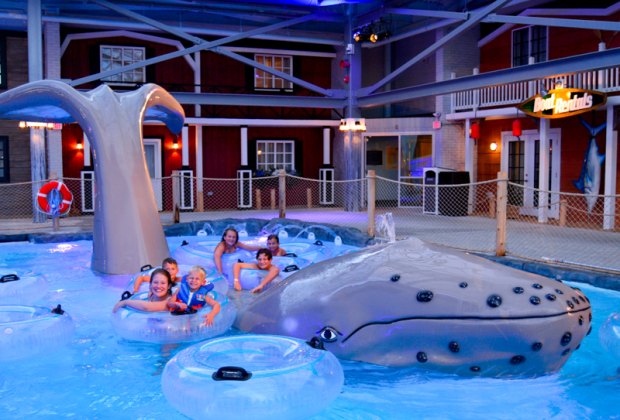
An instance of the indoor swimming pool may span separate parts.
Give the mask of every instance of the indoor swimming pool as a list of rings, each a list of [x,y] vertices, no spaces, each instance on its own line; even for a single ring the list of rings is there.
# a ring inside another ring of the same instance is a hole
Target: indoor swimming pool
[[[168,403],[162,392],[161,375],[167,360],[189,345],[143,343],[124,340],[112,329],[111,310],[125,289],[131,276],[98,275],[89,270],[93,244],[89,240],[74,242],[38,244],[22,242],[0,244],[0,271],[44,277],[46,290],[33,304],[52,308],[60,304],[74,321],[75,330],[69,344],[60,350],[47,352],[24,360],[0,362],[0,408],[3,418],[75,418],[177,419],[186,418]],[[604,350],[599,341],[598,330],[611,313],[620,311],[620,293],[583,284],[571,283],[584,291],[593,306],[593,330],[559,373],[532,379],[467,378],[449,374],[431,373],[414,368],[390,368],[358,362],[340,360],[344,371],[344,388],[333,403],[315,417],[323,419],[355,419],[468,418],[597,419],[620,418],[620,361]],[[196,237],[169,237],[171,254],[185,241],[196,241]],[[231,335],[244,333],[231,331]],[[216,394],[204,398],[217,398]]]

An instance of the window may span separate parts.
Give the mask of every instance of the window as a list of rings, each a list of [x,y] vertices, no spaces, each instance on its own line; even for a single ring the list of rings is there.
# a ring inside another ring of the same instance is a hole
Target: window
[[[293,83],[259,69],[255,68],[254,79],[255,89],[261,90],[265,89],[272,90],[281,90],[279,89],[289,90],[293,90]],[[255,61],[259,63],[292,76],[292,56],[287,56],[256,54],[255,57]]]
[[[10,182],[9,175],[9,167],[8,144],[8,137],[4,136],[0,136],[0,182]]]
[[[0,36],[0,89],[7,89],[7,69],[6,64],[7,66],[6,53],[6,38]]]
[[[515,67],[528,64],[530,56],[534,57],[536,63],[547,61],[547,27],[539,26],[532,26],[512,31],[513,65]]]
[[[100,48],[100,69],[102,72],[116,69],[141,61],[145,60],[145,49],[141,47],[111,46],[102,45]],[[145,68],[141,67],[136,69],[116,74],[112,76],[102,79],[103,81],[114,84],[128,84],[143,83],[146,81],[145,74]]]
[[[257,171],[265,172],[269,174],[274,170],[279,169],[283,169],[288,172],[292,172],[295,171],[295,155],[294,140],[258,140],[256,144],[257,155],[256,162],[256,167]]]

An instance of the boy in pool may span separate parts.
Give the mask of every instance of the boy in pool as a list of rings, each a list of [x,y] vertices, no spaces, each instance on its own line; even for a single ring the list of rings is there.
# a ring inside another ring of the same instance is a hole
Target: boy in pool
[[[278,235],[276,234],[270,234],[267,238],[267,247],[271,252],[273,256],[284,256],[286,255],[286,251],[282,248],[280,248],[280,244]]]
[[[213,319],[220,311],[220,304],[209,296],[207,293],[213,289],[213,285],[206,282],[206,272],[201,266],[193,266],[190,270],[185,279],[181,282],[180,286],[174,293],[168,303],[168,308],[175,312],[183,312],[193,310],[197,310],[201,308],[206,304],[210,305],[212,309],[209,313],[205,315],[205,319],[204,323],[207,327],[213,325]]]
[[[233,286],[236,291],[241,291],[242,289],[239,279],[241,269],[245,268],[259,270],[267,270],[268,272],[266,276],[262,280],[260,284],[251,290],[251,293],[259,293],[274,279],[279,275],[280,269],[276,266],[272,265],[272,255],[271,250],[264,248],[258,250],[256,257],[257,263],[235,263],[233,268],[234,280]]]
[[[179,270],[177,261],[173,258],[169,257],[163,260],[161,265],[163,269],[167,271],[170,275],[172,280],[172,287],[176,286],[176,284],[180,282],[181,278],[177,276]],[[133,292],[131,293],[135,294],[138,293],[141,285],[145,282],[150,282],[150,277],[147,275],[143,275],[137,277],[134,283]]]

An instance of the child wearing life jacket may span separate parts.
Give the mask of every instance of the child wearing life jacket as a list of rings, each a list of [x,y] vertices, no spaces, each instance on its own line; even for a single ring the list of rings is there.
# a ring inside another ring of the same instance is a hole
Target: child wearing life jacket
[[[204,324],[208,326],[212,326],[214,317],[220,312],[220,304],[209,296],[208,292],[212,290],[214,286],[206,283],[206,272],[201,266],[193,266],[185,278],[181,282],[180,286],[174,293],[169,301],[168,305],[169,309],[175,312],[186,312],[195,311],[201,308],[207,304],[211,306],[212,310],[204,316],[205,319]]]

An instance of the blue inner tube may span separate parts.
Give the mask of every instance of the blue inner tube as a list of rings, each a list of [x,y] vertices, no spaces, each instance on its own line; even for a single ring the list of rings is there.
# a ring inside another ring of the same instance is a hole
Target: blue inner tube
[[[42,298],[48,292],[48,284],[44,277],[31,272],[25,273],[19,273],[15,271],[0,271],[0,304],[31,304],[36,302]]]
[[[163,344],[200,341],[223,334],[232,326],[237,314],[236,307],[230,303],[226,295],[212,291],[208,294],[221,304],[220,313],[216,315],[212,326],[203,325],[204,316],[212,310],[211,306],[206,305],[195,313],[184,315],[172,315],[169,311],[155,312],[147,312],[125,307],[112,314],[112,323],[116,332],[125,339]],[[130,297],[135,300],[146,299],[147,293],[140,293]]]
[[[68,343],[73,336],[74,328],[73,320],[67,313],[59,314],[53,312],[48,308],[35,306],[13,305],[0,305],[0,362],[13,361],[28,358],[59,349]]]
[[[169,403],[186,416],[193,418],[241,418],[246,415],[255,418],[307,418],[319,412],[333,401],[341,391],[344,380],[343,370],[337,358],[331,352],[315,349],[300,339],[269,335],[239,335],[219,338],[194,345],[180,352],[168,362],[162,375],[162,390]]]

